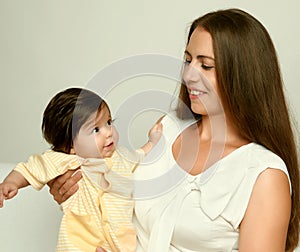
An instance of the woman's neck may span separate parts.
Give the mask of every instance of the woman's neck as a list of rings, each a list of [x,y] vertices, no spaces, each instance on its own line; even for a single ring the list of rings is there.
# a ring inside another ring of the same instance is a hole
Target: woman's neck
[[[219,144],[223,143],[225,145],[235,146],[239,147],[250,142],[243,138],[242,138],[240,134],[227,118],[226,118],[224,114],[217,114],[219,115],[207,116],[203,116],[201,121],[198,125],[199,135],[201,142],[214,142]]]

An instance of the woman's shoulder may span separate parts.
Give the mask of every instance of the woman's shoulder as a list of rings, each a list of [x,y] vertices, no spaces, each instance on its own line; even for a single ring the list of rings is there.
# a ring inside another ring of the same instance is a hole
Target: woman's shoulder
[[[272,151],[261,145],[256,143],[252,143],[249,149],[249,153],[248,153],[251,159],[253,164],[252,165],[257,167],[276,168],[286,171],[287,169],[285,164],[281,157],[280,157]]]
[[[216,167],[215,171],[212,176],[213,180],[208,178],[202,189],[203,195],[207,195],[203,200],[202,207],[209,217],[214,218],[220,214],[224,216],[235,228],[237,228],[243,217],[247,208],[253,189],[259,177],[263,174],[264,179],[269,181],[278,179],[278,177],[282,178],[283,173],[279,176],[278,175],[278,171],[283,171],[287,177],[290,183],[289,175],[285,164],[281,158],[273,152],[261,145],[254,143],[250,143],[239,148],[226,158],[221,161]],[[216,183],[218,184],[222,183],[222,187],[216,187]],[[213,194],[209,193],[213,191]]]
[[[254,143],[252,151],[254,157],[254,154],[256,160],[252,169],[256,167],[257,178],[259,177],[263,177],[268,180],[272,180],[275,176],[275,179],[278,175],[282,177],[286,176],[288,179],[290,186],[290,192],[291,190],[291,185],[289,173],[286,165],[282,158],[270,150],[261,145],[257,144],[255,144]],[[284,173],[277,172],[280,171]]]

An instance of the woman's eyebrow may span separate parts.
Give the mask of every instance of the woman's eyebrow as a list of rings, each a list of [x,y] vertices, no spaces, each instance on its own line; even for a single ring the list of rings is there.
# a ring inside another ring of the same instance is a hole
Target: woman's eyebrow
[[[197,55],[196,57],[197,59],[201,59],[206,58],[211,60],[215,60],[213,57],[205,55]],[[184,53],[191,57],[193,56],[191,55],[186,49]]]

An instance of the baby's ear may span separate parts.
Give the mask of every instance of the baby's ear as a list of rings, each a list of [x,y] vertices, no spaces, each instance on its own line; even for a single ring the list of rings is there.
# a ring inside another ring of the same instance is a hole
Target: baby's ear
[[[70,150],[70,154],[76,154],[74,149],[73,146]]]

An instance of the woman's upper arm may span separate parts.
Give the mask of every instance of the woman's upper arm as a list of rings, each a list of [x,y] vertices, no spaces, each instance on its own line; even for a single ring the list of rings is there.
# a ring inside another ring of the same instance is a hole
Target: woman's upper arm
[[[287,175],[281,170],[269,168],[262,172],[259,176],[254,186],[246,212],[240,226],[239,251],[242,252],[263,252],[268,251],[277,252],[281,252],[285,251],[285,245],[291,209],[291,202],[289,181]]]

